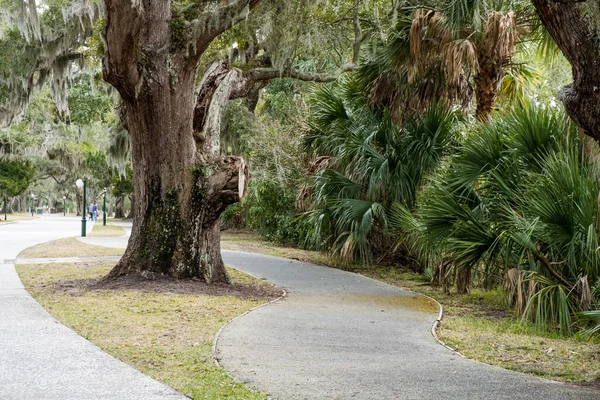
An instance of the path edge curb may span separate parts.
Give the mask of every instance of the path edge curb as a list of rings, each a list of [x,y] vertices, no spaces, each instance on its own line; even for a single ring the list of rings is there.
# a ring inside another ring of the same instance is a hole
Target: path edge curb
[[[449,346],[437,336],[437,329],[440,324],[443,317],[443,306],[436,299],[426,295],[419,293],[419,294],[424,296],[430,299],[435,302],[438,306],[439,310],[437,318],[432,325],[431,329],[431,333],[435,340],[441,345],[450,351],[464,358],[469,358],[464,355],[455,349]]]

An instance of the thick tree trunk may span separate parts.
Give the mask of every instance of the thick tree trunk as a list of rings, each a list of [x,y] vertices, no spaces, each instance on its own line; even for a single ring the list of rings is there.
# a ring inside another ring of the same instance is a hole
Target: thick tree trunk
[[[218,19],[212,9],[205,16],[211,20],[205,32],[185,43],[172,43],[170,1],[141,0],[138,10],[130,0],[105,0],[107,13],[106,41],[107,49],[103,64],[103,77],[121,93],[124,123],[130,134],[135,188],[132,206],[134,214],[132,233],[125,253],[108,277],[137,273],[163,274],[180,278],[195,277],[210,282],[230,282],[221,257],[218,220],[221,213],[228,205],[238,201],[246,190],[248,171],[245,162],[239,157],[221,157],[219,140],[221,115],[238,76],[236,71],[214,77],[210,70],[201,84],[198,100],[194,97],[196,67],[201,54],[218,34],[244,18],[248,11],[259,0],[233,1],[219,9],[222,15]]]
[[[572,66],[573,78],[573,83],[561,89],[559,93],[559,97],[563,103],[568,114],[587,135],[600,143],[600,89],[600,53],[597,48],[600,37],[596,27],[599,21],[595,20],[594,14],[590,14],[584,12],[585,3],[589,3],[589,7],[595,7],[592,0],[586,1],[565,0],[561,1],[541,0],[532,1],[543,24]]]

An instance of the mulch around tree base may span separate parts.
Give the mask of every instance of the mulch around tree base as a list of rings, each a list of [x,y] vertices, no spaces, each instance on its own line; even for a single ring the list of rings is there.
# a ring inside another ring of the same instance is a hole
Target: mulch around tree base
[[[244,299],[257,300],[274,300],[282,295],[282,289],[266,284],[208,284],[198,279],[176,279],[160,275],[153,275],[151,279],[138,273],[113,279],[95,279],[61,280],[54,285],[56,289],[75,295],[84,291],[137,291],[158,293],[194,294],[198,295],[221,296],[233,296]]]

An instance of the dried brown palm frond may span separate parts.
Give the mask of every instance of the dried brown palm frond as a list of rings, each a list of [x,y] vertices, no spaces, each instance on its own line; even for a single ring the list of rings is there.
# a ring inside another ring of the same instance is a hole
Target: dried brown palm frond
[[[464,114],[468,114],[470,109],[471,109],[474,91],[471,81],[465,74],[461,74],[457,83],[447,86],[447,98],[450,104],[459,104]]]
[[[312,207],[314,202],[313,195],[314,192],[313,185],[305,181],[300,186],[295,202],[295,206],[298,211],[304,212],[309,211]],[[319,171],[333,167],[333,158],[329,156],[319,156],[307,162],[302,172],[304,176],[315,176]]]
[[[464,76],[465,67],[468,67],[470,73],[476,74],[479,69],[479,65],[477,57],[477,50],[475,44],[468,38],[466,39],[454,40],[447,44],[445,49],[446,61],[446,72],[449,84],[452,85],[458,85],[462,76]]]
[[[506,274],[505,287],[508,297],[508,304],[511,306],[517,304],[518,288],[518,283],[521,272],[516,268],[509,269]]]
[[[506,277],[504,285],[508,295],[508,304],[515,307],[518,314],[523,314],[529,301],[535,294],[537,292],[535,280],[530,278],[526,272],[515,267],[507,271]]]
[[[579,305],[582,310],[588,310],[592,304],[593,298],[588,280],[588,275],[582,276],[580,274],[575,290],[580,294],[579,299]]]
[[[415,12],[411,26],[409,39],[410,41],[411,66],[409,70],[408,80],[411,84],[416,77],[422,74],[424,70],[433,64],[439,62],[444,47],[452,38],[452,32],[447,25],[443,15],[433,10],[420,9]]]
[[[440,265],[434,267],[432,273],[432,278],[431,285],[435,287],[441,287],[444,293],[448,293],[449,291],[451,273],[453,270],[454,265],[453,260],[449,259],[444,259]]]
[[[480,46],[483,53],[494,61],[503,65],[507,65],[514,54],[516,37],[517,34],[515,13],[511,11],[505,14],[498,12],[491,12],[485,23]]]
[[[352,235],[348,235],[341,249],[340,253],[340,257],[344,263],[351,263],[354,259],[355,242],[353,237]]]

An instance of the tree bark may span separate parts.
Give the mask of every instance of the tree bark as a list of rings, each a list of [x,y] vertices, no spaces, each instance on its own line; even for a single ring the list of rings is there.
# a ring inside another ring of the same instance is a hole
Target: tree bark
[[[111,217],[113,214],[115,199],[112,195],[108,204],[107,211],[107,217]]]
[[[475,79],[475,93],[477,106],[475,116],[478,121],[486,121],[494,109],[495,104],[500,84],[504,74],[498,71],[495,65],[491,64],[483,65],[480,64],[480,70]]]
[[[510,63],[514,54],[516,31],[516,20],[513,12],[502,14],[497,12],[493,12],[488,15],[479,45],[477,53],[477,59],[479,70],[475,78],[475,94],[477,103],[476,118],[481,121],[486,121],[493,110],[501,83],[505,75],[507,67]]]
[[[211,22],[199,36],[189,38],[184,44],[172,31],[170,1],[141,0],[137,9],[130,0],[105,0],[107,14],[106,39],[107,47],[103,63],[103,78],[118,90],[121,96],[124,122],[130,136],[135,188],[132,204],[134,220],[131,236],[126,251],[117,265],[109,274],[109,278],[141,272],[162,274],[180,278],[195,277],[210,283],[230,282],[221,257],[218,220],[221,213],[228,205],[238,201],[246,193],[248,172],[245,162],[240,157],[221,157],[219,140],[221,115],[239,74],[235,70],[216,76],[208,71],[200,86],[200,96],[194,97],[195,76],[200,56],[217,35],[245,18],[250,8],[258,4],[257,0],[231,1],[217,10],[209,10],[206,16]]]
[[[115,205],[115,214],[114,218],[123,218],[125,217],[124,212],[124,196],[120,196],[116,198]]]
[[[456,288],[458,294],[465,294],[469,293],[469,291],[471,280],[472,271],[470,267],[461,267],[457,269],[456,278]]]
[[[600,143],[600,54],[598,50],[599,34],[593,24],[598,22],[582,12],[582,4],[586,1],[565,0],[561,1],[541,0],[531,0],[542,22],[545,27],[572,66],[573,83],[559,90],[559,97],[563,103],[568,114],[580,128],[584,129],[584,133]]]
[[[83,194],[83,189],[80,189],[76,187],[76,216],[82,216],[82,212]]]

